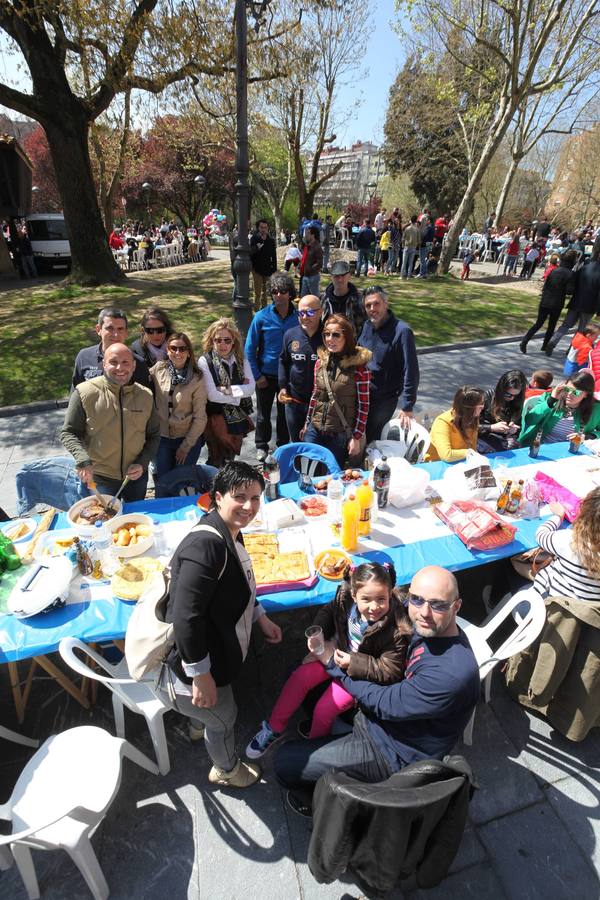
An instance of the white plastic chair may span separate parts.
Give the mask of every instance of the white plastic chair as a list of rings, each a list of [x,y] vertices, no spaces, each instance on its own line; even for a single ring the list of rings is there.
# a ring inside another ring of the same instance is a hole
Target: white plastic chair
[[[546,617],[545,600],[532,588],[511,595],[507,595],[489,614],[481,625],[477,626],[458,616],[456,621],[466,634],[477,661],[481,680],[484,685],[484,698],[486,703],[490,702],[492,672],[497,663],[509,658],[525,649],[533,643],[542,631]],[[492,651],[489,640],[503,622],[512,614],[515,622],[515,629],[496,651]],[[463,738],[465,744],[471,745],[475,715],[475,710],[465,730]],[[528,604],[528,609],[524,611],[520,604]]]
[[[111,690],[116,732],[119,737],[125,738],[125,729],[124,706],[133,712],[145,717],[155,751],[160,774],[165,776],[170,770],[170,761],[164,726],[163,716],[169,710],[156,695],[148,683],[140,683],[131,678],[124,658],[117,666],[113,665],[80,640],[72,638],[65,638],[60,641],[59,652],[63,660],[75,671],[84,677],[96,680],[104,684]],[[108,678],[89,666],[74,653],[76,649],[82,651],[108,674]]]
[[[402,427],[398,418],[393,418],[383,426],[380,440],[374,442],[374,446],[385,455],[404,458],[411,464],[423,462],[430,445],[430,436],[428,430],[416,420],[411,420],[410,426],[406,428]]]
[[[0,807],[0,818],[12,822],[13,834],[0,836],[0,849],[9,844],[30,900],[41,897],[30,849],[65,849],[80,870],[94,898],[104,900],[109,896],[109,889],[90,841],[90,837],[105,815],[120,786],[122,758],[126,757],[153,774],[158,774],[157,766],[124,739],[114,737],[104,730],[93,725],[70,729],[48,738],[22,771],[8,802]]]

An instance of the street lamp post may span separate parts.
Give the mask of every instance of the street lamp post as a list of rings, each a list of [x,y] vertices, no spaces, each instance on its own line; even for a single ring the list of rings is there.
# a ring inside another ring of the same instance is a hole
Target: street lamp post
[[[151,191],[152,187],[150,183],[146,181],[142,185],[142,191],[143,195],[146,205],[146,210],[148,218],[148,225],[151,226],[151,220],[150,216],[151,212],[150,205],[150,199]]]
[[[253,312],[252,303],[249,296],[249,278],[251,266],[248,236],[250,215],[249,200],[248,112],[247,105],[247,16],[246,9],[248,8],[255,22],[254,28],[257,33],[262,23],[270,0],[236,0],[234,14],[236,45],[236,194],[237,242],[234,248],[234,258],[233,267],[235,282],[235,291],[232,305],[234,318],[241,333],[245,336],[250,325]]]

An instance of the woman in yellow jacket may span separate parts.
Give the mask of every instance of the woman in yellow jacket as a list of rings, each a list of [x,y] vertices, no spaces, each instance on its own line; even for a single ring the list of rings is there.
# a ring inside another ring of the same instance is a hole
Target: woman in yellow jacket
[[[150,371],[154,387],[155,402],[159,416],[161,437],[156,462],[155,479],[159,479],[178,465],[186,464],[193,465],[197,462],[203,442],[202,436],[207,422],[206,406],[207,400],[207,391],[204,378],[197,366],[191,341],[186,333],[176,332],[169,335],[166,342],[167,360],[158,362]]]
[[[450,463],[464,460],[469,449],[475,450],[477,445],[479,418],[484,407],[484,391],[470,386],[460,387],[454,396],[452,408],[436,417],[431,427],[430,436],[430,447],[425,461],[435,461],[442,460]]]

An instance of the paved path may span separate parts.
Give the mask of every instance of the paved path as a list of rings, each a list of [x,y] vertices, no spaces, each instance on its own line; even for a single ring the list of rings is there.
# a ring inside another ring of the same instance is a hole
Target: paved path
[[[306,823],[289,811],[273,776],[272,759],[266,757],[263,784],[240,794],[207,787],[208,759],[203,745],[190,745],[181,716],[169,712],[165,719],[173,770],[165,778],[152,777],[126,762],[121,790],[93,841],[115,900],[239,900],[256,895],[266,900],[346,900],[362,896],[349,875],[331,885],[316,885],[306,863],[310,832]],[[439,887],[428,891],[396,890],[391,897],[427,900],[566,900],[596,900],[600,895],[600,784],[600,735],[597,728],[579,745],[558,736],[546,722],[527,713],[509,699],[497,672],[489,705],[477,708],[473,747],[460,748],[473,767],[479,785],[470,807],[470,821],[451,873]],[[493,385],[501,371],[526,363],[526,373],[549,361],[537,351],[524,360],[514,343],[421,355],[420,407],[446,408],[456,386],[469,381],[484,387]],[[240,713],[237,731],[238,746],[242,749],[269,708],[291,662],[302,656],[302,632],[310,620],[310,613],[300,610],[279,616],[285,635],[284,650],[262,646],[253,647],[236,691]],[[56,436],[63,412],[0,419],[0,505],[14,509],[14,474],[24,459],[59,452]],[[51,681],[36,678],[23,731],[42,739],[58,730],[91,722],[113,730],[110,699],[102,688],[92,715],[83,711]],[[88,900],[89,893],[66,854],[34,852],[43,900]],[[3,744],[0,760],[0,799],[6,799],[29,753],[24,748]],[[485,568],[466,573],[460,584],[466,607],[477,608],[483,582],[498,579],[497,570]],[[126,713],[127,737],[152,757],[152,746],[142,718]],[[15,868],[0,874],[0,897],[22,900],[26,896]],[[4,670],[0,669],[0,721],[16,729]],[[554,359],[551,367],[560,374],[560,360]]]

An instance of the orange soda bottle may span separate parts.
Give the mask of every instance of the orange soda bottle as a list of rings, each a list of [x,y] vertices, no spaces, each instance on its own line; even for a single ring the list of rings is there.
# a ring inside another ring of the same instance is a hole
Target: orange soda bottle
[[[369,536],[371,529],[371,509],[374,493],[366,478],[356,491],[356,497],[360,506],[359,531],[359,535],[364,536]]]
[[[360,505],[354,494],[350,494],[348,498],[343,502],[342,509],[341,544],[344,550],[351,552],[357,549],[360,514]]]

